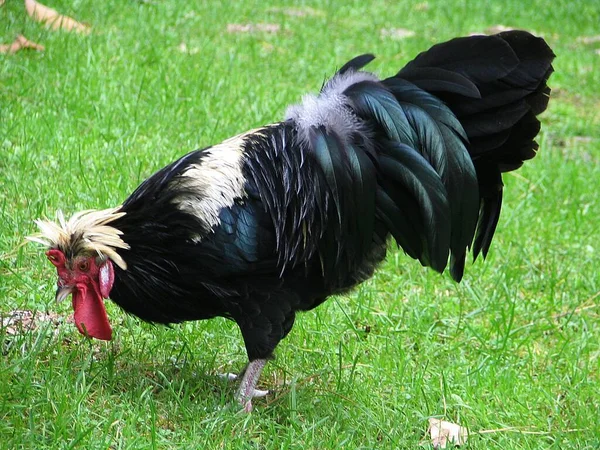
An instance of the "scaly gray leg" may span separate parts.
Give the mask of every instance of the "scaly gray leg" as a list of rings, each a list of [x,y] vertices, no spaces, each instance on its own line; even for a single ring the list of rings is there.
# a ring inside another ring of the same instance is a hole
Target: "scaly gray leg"
[[[257,390],[256,387],[263,369],[267,361],[264,359],[258,359],[250,362],[246,368],[236,395],[236,399],[243,407],[245,412],[252,412],[252,405],[251,400],[255,397],[262,397],[267,395],[268,391]]]

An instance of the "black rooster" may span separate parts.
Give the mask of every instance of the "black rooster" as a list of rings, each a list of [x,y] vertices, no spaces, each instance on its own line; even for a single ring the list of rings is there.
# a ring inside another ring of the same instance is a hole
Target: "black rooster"
[[[545,83],[552,72],[553,53],[543,40],[523,31],[509,31],[497,35],[456,38],[420,54],[396,75],[383,80],[361,69],[375,57],[363,54],[347,63],[323,87],[319,95],[306,95],[301,104],[289,107],[284,121],[255,129],[203,150],[194,151],[162,169],[141,184],[122,206],[102,211],[83,211],[67,221],[59,214],[59,222],[37,221],[42,233],[31,238],[50,247],[46,255],[58,269],[58,300],[72,294],[76,327],[87,336],[108,340],[112,333],[102,300],[109,297],[126,311],[146,321],[165,324],[223,316],[235,321],[241,329],[249,360],[236,399],[249,411],[261,371],[277,345],[291,330],[297,311],[314,309],[330,295],[342,293],[370,277],[385,255],[390,234],[407,255],[441,273],[449,263],[451,277],[460,282],[468,249],[472,246],[474,257],[487,254],[498,221],[502,200],[502,173],[513,170],[536,154],[540,124],[536,116],[546,109],[550,91]]]

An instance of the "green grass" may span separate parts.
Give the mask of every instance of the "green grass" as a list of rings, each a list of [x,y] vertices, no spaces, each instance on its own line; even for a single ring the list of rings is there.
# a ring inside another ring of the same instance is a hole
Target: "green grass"
[[[505,207],[489,259],[469,266],[460,286],[422,267],[399,252],[392,252],[376,277],[346,297],[334,298],[315,311],[301,315],[264,374],[261,384],[277,392],[266,401],[255,401],[255,412],[244,416],[228,406],[235,390],[215,374],[241,369],[246,357],[236,326],[221,319],[166,328],[146,325],[108,305],[117,337],[110,343],[84,341],[71,324],[45,326],[14,337],[0,331],[0,448],[71,448],[94,449],[196,448],[247,449],[416,448],[426,432],[428,417],[442,417],[469,427],[473,434],[467,449],[591,449],[600,447],[600,325],[597,296],[600,289],[599,225],[600,135],[600,43],[582,44],[577,37],[599,34],[600,3],[587,0],[519,1],[429,0],[425,3],[376,1],[332,2],[313,0],[298,7],[306,16],[284,14],[286,5],[275,0],[220,3],[171,0],[106,2],[54,0],[50,6],[94,25],[90,37],[48,31],[27,18],[20,1],[10,0],[0,10],[0,39],[7,43],[20,33],[46,46],[44,53],[23,52],[0,59],[0,313],[24,309],[72,314],[69,303],[54,304],[55,272],[36,245],[19,246],[34,229],[33,220],[61,208],[67,212],[118,205],[144,178],[186,151],[211,144],[250,128],[281,119],[286,105],[319,88],[324,78],[351,56],[368,51],[379,55],[371,69],[390,75],[416,54],[436,42],[500,24],[528,29],[545,36],[558,55],[551,83],[556,93],[544,118],[540,155],[517,173],[506,176]],[[279,23],[279,33],[227,34],[227,23]],[[400,27],[414,30],[416,36],[397,41],[380,35],[380,29]]]

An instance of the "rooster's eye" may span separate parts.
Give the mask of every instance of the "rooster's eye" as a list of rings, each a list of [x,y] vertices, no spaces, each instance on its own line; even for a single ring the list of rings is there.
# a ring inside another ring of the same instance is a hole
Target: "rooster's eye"
[[[88,271],[89,267],[89,262],[86,260],[82,260],[84,261],[79,262],[77,266],[78,270],[84,272]]]

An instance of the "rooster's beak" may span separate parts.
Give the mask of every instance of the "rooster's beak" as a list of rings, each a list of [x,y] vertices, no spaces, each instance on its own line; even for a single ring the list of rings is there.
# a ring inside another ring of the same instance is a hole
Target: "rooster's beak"
[[[74,286],[66,286],[64,287],[58,287],[56,292],[56,296],[55,297],[57,302],[61,302],[71,294],[72,294],[74,290]]]

